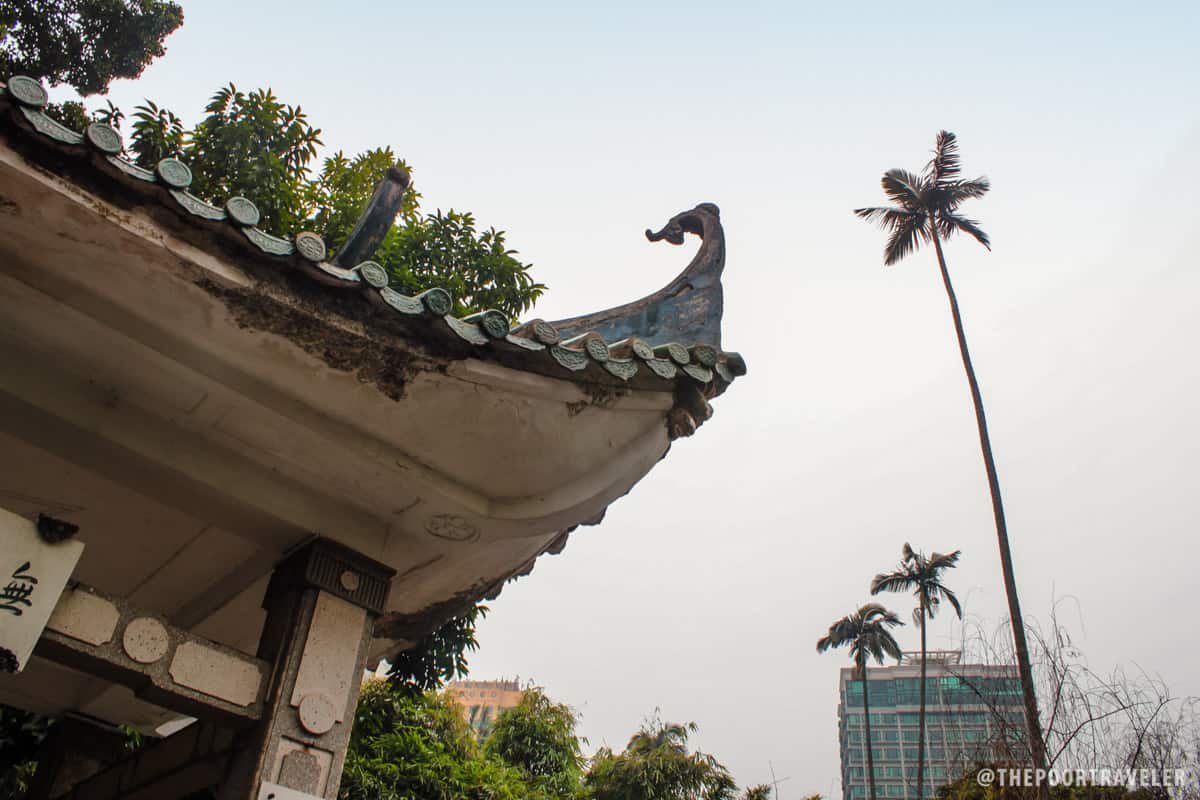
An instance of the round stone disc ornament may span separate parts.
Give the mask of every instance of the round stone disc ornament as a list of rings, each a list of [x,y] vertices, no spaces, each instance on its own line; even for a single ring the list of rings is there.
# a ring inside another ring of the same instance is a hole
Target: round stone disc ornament
[[[450,313],[453,308],[453,301],[449,293],[443,289],[436,287],[427,291],[421,295],[422,300],[426,308],[432,313],[436,315],[443,316]]]
[[[631,351],[639,358],[643,360],[648,360],[654,358],[654,353],[652,348],[644,340],[635,338],[631,343]]]
[[[689,364],[691,359],[687,349],[677,343],[670,343],[662,345],[660,349],[664,350],[670,359],[681,366]]]
[[[361,277],[371,286],[378,289],[382,289],[388,285],[388,276],[386,270],[379,264],[373,261],[367,261],[360,264],[357,269]]]
[[[165,656],[169,647],[169,636],[163,624],[154,618],[142,617],[133,620],[127,625],[122,637],[123,648],[128,656],[138,663],[147,664],[153,663]]]
[[[305,730],[314,735],[321,735],[329,731],[333,726],[336,720],[336,710],[332,701],[322,693],[314,692],[304,696],[299,705],[298,712],[301,724]]]
[[[508,334],[510,330],[510,323],[507,317],[501,312],[494,310],[487,310],[479,316],[478,323],[485,333],[487,335],[492,338],[502,338]]]
[[[585,341],[584,346],[587,353],[595,360],[602,363],[608,360],[610,354],[604,341],[599,338],[590,338]]]
[[[164,158],[157,163],[156,172],[159,178],[167,185],[177,189],[186,189],[192,181],[192,173],[185,163],[175,158]]]
[[[361,584],[361,576],[356,572],[352,570],[344,570],[339,577],[339,583],[343,589],[349,592],[353,592],[358,590]]]
[[[534,335],[537,340],[544,344],[551,345],[556,344],[560,341],[560,336],[555,328],[546,322],[539,320],[534,323]]]
[[[85,131],[85,135],[88,142],[100,152],[111,155],[116,155],[122,152],[123,148],[122,138],[119,132],[109,125],[98,122],[92,122]]]
[[[320,262],[324,260],[326,255],[326,247],[321,237],[315,233],[309,232],[301,232],[295,236],[295,246],[298,252],[309,261]]]
[[[552,357],[561,365],[570,370],[577,371],[586,368],[588,361],[588,356],[583,352],[557,345],[553,345],[550,351]]]
[[[459,516],[450,514],[437,514],[428,518],[425,526],[428,533],[437,538],[458,542],[472,541],[478,538],[480,532],[472,523]]]
[[[697,362],[706,367],[714,367],[718,360],[718,354],[715,348],[708,345],[698,344],[691,349],[691,355]]]
[[[48,94],[44,87],[35,79],[25,76],[12,76],[7,83],[8,93],[21,104],[38,109],[44,108],[48,101]]]
[[[247,198],[238,196],[229,199],[225,205],[225,209],[231,219],[237,224],[244,227],[251,227],[257,225],[261,218],[260,212],[255,204]]]

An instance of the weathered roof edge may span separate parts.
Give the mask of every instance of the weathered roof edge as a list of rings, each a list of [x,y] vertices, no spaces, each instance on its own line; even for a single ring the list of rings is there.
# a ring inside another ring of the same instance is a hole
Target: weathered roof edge
[[[680,340],[702,341],[720,349],[723,294],[721,278],[725,263],[725,241],[718,208],[714,203],[701,203],[694,208],[676,215],[658,232],[647,229],[645,235],[651,243],[664,240],[676,245],[684,244],[685,233],[692,233],[702,240],[701,246],[685,269],[663,288],[638,300],[608,309],[550,323],[561,333],[568,336],[573,332],[593,331],[610,338],[620,338],[637,334],[654,345]]]
[[[37,146],[35,155],[55,155],[51,162],[83,162],[102,183],[135,193],[140,201],[156,201],[199,229],[227,229],[246,253],[287,269],[294,268],[316,283],[345,292],[359,292],[373,307],[403,319],[423,322],[428,331],[452,339],[476,357],[492,358],[515,368],[602,387],[674,391],[676,402],[666,418],[671,439],[689,435],[713,413],[706,400],[721,394],[736,377],[746,374],[745,363],[739,353],[723,351],[709,342],[651,344],[634,335],[611,344],[597,331],[588,331],[564,340],[557,326],[537,318],[514,327],[504,313],[492,309],[462,318],[452,316],[453,298],[442,288],[432,288],[413,298],[390,289],[386,269],[370,259],[348,269],[326,260],[325,241],[313,232],[300,232],[290,239],[278,238],[257,228],[260,213],[251,199],[234,196],[220,209],[188,193],[192,173],[185,163],[172,157],[161,160],[154,171],[143,169],[121,156],[125,149],[120,132],[105,124],[93,121],[82,134],[67,128],[43,113],[49,96],[38,80],[16,75],[0,86],[0,111]],[[670,223],[662,237],[676,242]],[[689,274],[687,269],[671,286]]]

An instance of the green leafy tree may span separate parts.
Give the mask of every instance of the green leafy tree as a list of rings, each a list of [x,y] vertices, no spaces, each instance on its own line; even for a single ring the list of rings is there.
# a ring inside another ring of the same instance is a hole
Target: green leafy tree
[[[218,206],[234,195],[248,197],[260,208],[262,229],[283,238],[306,228],[321,234],[332,253],[344,243],[389,168],[412,170],[387,147],[369,150],[350,159],[340,151],[325,159],[319,174],[312,175],[312,162],[321,143],[319,129],[312,126],[300,107],[284,104],[268,89],[242,93],[232,84],[216,92],[205,109],[206,117],[188,131],[176,114],[149,101],[135,109],[129,149],[138,164],[150,170],[162,157],[179,157],[188,163],[194,177],[189,191]],[[530,265],[521,262],[507,245],[505,233],[494,228],[481,229],[472,214],[453,210],[420,213],[420,193],[410,189],[398,214],[401,224],[390,227],[373,258],[389,272],[395,290],[414,295],[437,285],[453,295],[458,315],[493,308],[513,318],[530,309],[547,288],[529,275]],[[93,116],[111,123],[120,121],[120,111],[111,107]]]
[[[445,682],[457,677],[465,677],[468,673],[467,653],[477,651],[476,626],[486,615],[488,610],[485,605],[477,605],[464,614],[451,619],[429,634],[423,637],[410,648],[397,654],[391,662],[388,679],[400,690],[412,693],[419,693],[440,689]]]
[[[827,634],[817,641],[816,648],[819,653],[846,646],[854,663],[854,675],[863,685],[863,705],[870,800],[876,800],[876,791],[870,721],[868,663],[872,658],[881,665],[886,655],[899,660],[902,654],[889,628],[901,626],[903,622],[892,612],[877,603],[867,603],[852,614],[835,621],[830,627]]]
[[[131,147],[135,163],[147,169],[152,169],[162,158],[177,157],[183,148],[184,132],[182,120],[171,111],[159,107],[150,100],[143,105],[136,107],[133,116],[133,135]]]
[[[535,791],[549,798],[575,799],[581,797],[585,759],[581,754],[580,741],[575,732],[577,716],[569,706],[554,702],[538,688],[525,691],[518,706],[502,711],[484,742],[485,751],[521,771],[527,784]]]
[[[601,748],[594,756],[584,784],[594,800],[732,800],[736,795],[736,784],[727,769],[711,755],[688,751],[688,737],[698,729],[695,723],[680,724],[662,722],[656,714],[633,735],[622,753],[616,755],[608,748]]]
[[[957,550],[949,554],[933,553],[928,557],[922,552],[913,550],[906,542],[902,549],[902,561],[894,571],[876,575],[870,586],[871,595],[875,595],[885,591],[896,592],[914,592],[919,602],[913,618],[919,627],[921,656],[920,671],[917,782],[917,798],[925,797],[924,771],[926,748],[925,730],[926,726],[926,657],[927,651],[926,620],[935,616],[943,599],[951,605],[958,617],[962,619],[962,608],[956,596],[942,581],[942,572],[957,565],[961,552]]]
[[[547,288],[528,274],[529,266],[515,258],[516,252],[507,248],[505,233],[492,228],[480,230],[473,215],[452,210],[427,215],[419,213],[420,194],[410,188],[398,216],[403,224],[391,227],[373,258],[389,272],[395,290],[414,295],[436,285],[448,291],[455,298],[457,314],[486,309],[498,309],[512,318],[528,310]],[[312,210],[312,224],[332,249],[339,248],[349,235],[379,182],[393,165],[411,173],[409,166],[398,159],[389,147],[364,152],[350,160],[341,151],[326,159],[320,176],[309,185],[309,205]]]
[[[389,146],[366,151],[350,159],[340,151],[325,159],[320,175],[310,186],[310,205],[316,209],[311,223],[331,248],[340,247],[348,237],[368,203],[376,187],[385,177],[390,168],[397,167],[407,173],[412,171],[405,162],[399,159]],[[398,217],[407,225],[419,221],[419,193],[410,188],[405,194]]]
[[[149,62],[164,53],[163,40],[183,23],[183,10],[174,3],[157,0],[23,0],[0,3],[0,76],[25,75],[57,85],[68,84],[83,96],[104,93],[112,80],[138,77]]]
[[[206,115],[187,135],[180,153],[194,175],[190,191],[207,200],[221,202],[233,196],[244,196],[254,200],[262,216],[261,227],[277,235],[293,233],[302,228],[311,210],[307,202],[310,164],[321,144],[320,130],[311,126],[301,108],[282,103],[270,89],[241,92],[232,83],[215,93],[205,108]]]
[[[771,800],[772,796],[772,787],[767,784],[762,784],[753,786],[747,788],[741,796],[740,800]]]
[[[83,103],[69,100],[59,103],[49,103],[44,112],[61,124],[73,130],[82,130],[94,121],[105,123],[119,129],[123,118],[122,112],[113,105],[111,101],[106,101],[107,107],[89,113]]]
[[[439,210],[413,224],[393,229],[381,246],[375,258],[389,271],[398,290],[412,294],[435,285],[447,289],[456,300],[456,313],[486,309],[500,310],[512,318],[529,309],[545,290],[545,285],[533,281],[527,266],[514,258],[515,252],[507,248],[504,233],[493,228],[478,230],[473,214]]]
[[[82,102],[74,101],[65,101],[60,103],[48,103],[45,109],[46,114],[61,124],[74,130],[81,130],[93,121]]]
[[[884,253],[884,265],[894,265],[925,243],[933,245],[951,312],[955,332],[973,403],[982,453],[989,487],[999,548],[1002,571],[1024,699],[1031,748],[1035,767],[1046,768],[1046,757],[1023,618],[1020,609],[1002,498],[987,425],[982,397],[969,352],[961,315],[944,256],[942,241],[958,233],[965,233],[990,250],[989,238],[977,222],[959,214],[959,207],[967,200],[981,197],[989,191],[991,183],[984,177],[963,180],[956,136],[952,132],[940,131],[937,136],[933,156],[920,175],[901,169],[889,169],[882,178],[882,190],[895,205],[856,209],[854,213],[866,220],[875,222],[890,233]]]
[[[38,766],[37,758],[43,742],[59,721],[54,717],[0,705],[0,800],[20,800],[25,797]],[[127,752],[133,752],[143,746],[145,738],[138,730],[129,725],[120,725],[120,729],[124,735],[124,747]]]
[[[0,800],[13,800],[23,797],[36,766],[37,751],[52,722],[52,718],[0,705]]]
[[[368,681],[361,691],[339,793],[340,800],[513,800],[529,796],[520,771],[482,750],[458,708],[450,699],[432,692],[408,692],[384,681]]]

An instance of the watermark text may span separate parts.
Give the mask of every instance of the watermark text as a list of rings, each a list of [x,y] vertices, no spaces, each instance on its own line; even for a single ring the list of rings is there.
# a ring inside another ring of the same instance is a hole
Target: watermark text
[[[1103,769],[1049,769],[994,767],[983,767],[976,772],[976,782],[981,786],[1023,788],[1043,786],[1120,786],[1132,789],[1156,787],[1171,788],[1191,785],[1188,769],[1145,769],[1125,768]]]

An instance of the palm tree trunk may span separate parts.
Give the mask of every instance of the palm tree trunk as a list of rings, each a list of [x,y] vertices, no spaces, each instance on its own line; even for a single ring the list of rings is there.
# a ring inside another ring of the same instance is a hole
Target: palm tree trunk
[[[938,262],[951,310],[960,352],[971,392],[992,502],[1004,582],[1024,700],[1025,711],[1031,754],[1036,768],[1046,769],[1046,754],[1038,713],[1037,703],[1022,614],[1020,609],[999,483],[990,442],[981,394],[970,357],[956,296],[953,289],[936,227],[936,218],[929,222]],[[1044,798],[1048,797],[1048,786],[1040,786],[1038,794]]]
[[[919,702],[918,749],[917,782],[917,794],[915,800],[923,800],[924,796],[925,736],[926,722],[926,677],[927,673],[926,658],[927,647],[926,636],[926,603],[923,593],[920,598],[920,636],[921,656]]]
[[[865,660],[858,665],[863,684],[863,700],[867,761],[869,793],[870,800],[877,800],[874,769],[873,746],[871,739],[870,717],[868,687],[869,682]]]

